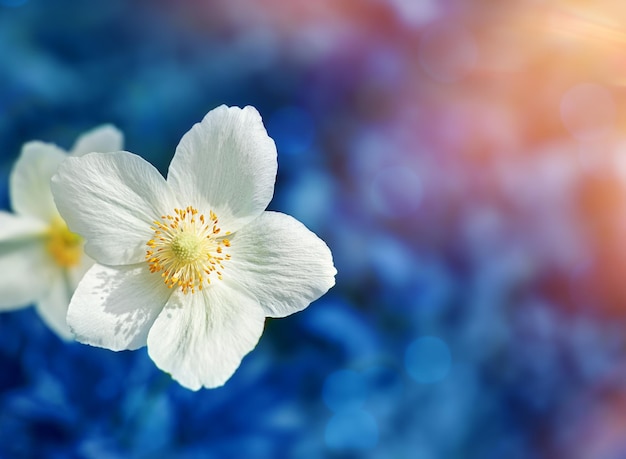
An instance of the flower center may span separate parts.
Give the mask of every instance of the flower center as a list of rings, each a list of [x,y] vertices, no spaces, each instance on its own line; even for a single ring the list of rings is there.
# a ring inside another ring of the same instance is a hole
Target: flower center
[[[187,233],[181,232],[173,238],[171,245],[172,251],[178,260],[188,263],[193,262],[199,259],[202,253],[201,246],[201,241],[196,234]]]
[[[174,209],[174,215],[163,215],[160,219],[153,222],[155,226],[150,228],[154,231],[154,237],[145,244],[149,247],[146,253],[146,259],[152,273],[160,272],[168,288],[179,287],[183,293],[194,293],[210,283],[213,276],[222,279],[223,262],[230,259],[230,255],[225,253],[225,248],[230,247],[230,241],[226,238],[230,233],[220,234],[221,230],[218,226],[218,219],[214,212],[210,211],[208,219],[195,208],[189,206],[184,209]]]
[[[82,244],[82,238],[69,230],[66,224],[62,219],[58,218],[51,223],[47,244],[47,249],[58,266],[69,268],[79,264],[83,253]]]

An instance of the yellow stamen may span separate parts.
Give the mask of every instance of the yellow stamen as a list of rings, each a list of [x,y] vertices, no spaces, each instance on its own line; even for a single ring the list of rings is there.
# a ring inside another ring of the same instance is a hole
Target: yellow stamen
[[[149,248],[146,252],[146,259],[152,273],[161,272],[161,276],[168,288],[179,287],[183,293],[200,291],[204,288],[204,284],[209,285],[211,281],[210,277],[214,275],[221,280],[223,276],[222,272],[224,268],[223,261],[230,259],[230,254],[224,254],[224,247],[230,247],[230,241],[217,236],[221,229],[217,226],[218,222],[216,214],[210,210],[208,220],[202,213],[197,217],[199,211],[190,205],[184,209],[174,208],[174,215],[161,215],[161,221],[155,220],[151,229],[155,232],[154,238],[149,240],[146,244]]]
[[[66,224],[62,219],[58,218],[51,223],[47,241],[47,249],[57,265],[66,268],[72,267],[78,265],[81,260],[83,252],[82,243],[82,238],[69,230]]]

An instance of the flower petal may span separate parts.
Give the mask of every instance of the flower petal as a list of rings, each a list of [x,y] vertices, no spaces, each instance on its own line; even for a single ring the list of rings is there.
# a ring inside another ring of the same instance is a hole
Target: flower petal
[[[34,141],[25,144],[10,176],[10,190],[12,207],[17,214],[34,217],[46,222],[50,222],[58,216],[50,188],[50,179],[56,172],[60,164],[67,156],[65,152],[53,144]]]
[[[150,273],[147,264],[143,263],[138,265],[124,266],[113,268],[96,264],[87,273],[79,284],[70,303],[67,316],[68,325],[79,341],[89,345],[107,348],[116,351],[127,349],[136,349],[145,345],[149,329],[172,293],[165,285],[159,275]]]
[[[49,289],[36,304],[36,308],[40,316],[47,326],[51,329],[61,338],[65,340],[71,340],[73,336],[66,322],[66,318],[68,307],[73,291],[66,273],[64,269],[57,269],[50,282]]]
[[[34,237],[42,237],[48,230],[48,225],[37,219],[26,216],[19,216],[8,213],[9,212],[0,211],[0,243],[7,242],[16,242],[20,240],[31,239]]]
[[[263,311],[254,300],[232,288],[223,282],[219,283],[194,294],[185,294],[176,290],[151,328],[148,338],[148,353],[159,368],[169,373],[182,385],[192,390],[197,390],[201,387],[213,388],[223,385],[239,366],[243,357],[255,347],[263,331],[264,321]]]
[[[259,114],[252,106],[243,108],[220,106],[207,114],[201,122],[194,125],[182,138],[169,168],[168,181],[181,197],[190,201],[184,205],[191,205],[206,213],[212,209],[219,217],[222,229],[233,232],[247,223],[260,214],[268,205],[272,198],[277,170],[277,154],[274,142],[267,134]]]
[[[140,263],[145,260],[146,244],[154,235],[154,231],[150,229],[154,220],[178,207],[165,180],[154,167],[138,156],[127,152],[92,153],[79,157],[70,157],[60,166],[57,174],[53,177],[52,188],[59,211],[72,231],[86,238],[85,251],[98,262],[111,265]]]
[[[15,309],[29,305],[43,296],[50,283],[53,270],[53,266],[45,247],[45,240],[39,239],[4,241],[0,243],[0,292],[0,309],[4,310]]]
[[[114,125],[106,124],[86,132],[78,137],[71,151],[71,155],[76,156],[81,156],[88,153],[95,152],[113,152],[122,150],[124,139],[122,132],[118,130]]]
[[[283,317],[304,309],[313,301],[320,297],[334,285],[336,270],[333,264],[331,252],[325,243],[293,217],[278,212],[264,212],[261,216],[232,236],[230,252],[232,258],[225,263],[224,278],[232,279],[241,285],[246,292],[256,297],[269,317]]]

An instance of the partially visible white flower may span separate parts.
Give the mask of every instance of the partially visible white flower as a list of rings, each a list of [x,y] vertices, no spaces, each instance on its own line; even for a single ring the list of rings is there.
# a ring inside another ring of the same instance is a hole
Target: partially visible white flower
[[[223,385],[238,367],[243,357],[255,347],[263,331],[265,317],[283,317],[303,309],[334,285],[335,270],[330,251],[324,242],[294,218],[281,213],[264,211],[272,198],[277,169],[276,145],[265,131],[259,113],[253,108],[229,108],[222,106],[210,112],[182,138],[170,165],[167,181],[146,160],[127,152],[92,154],[65,161],[52,181],[52,188],[58,208],[72,230],[86,238],[85,251],[99,263],[89,270],[79,285],[68,309],[68,323],[80,342],[113,350],[134,349],[147,345],[149,354],[158,367],[169,373],[181,384],[193,390]]]
[[[10,196],[13,213],[0,211],[0,310],[18,309],[34,303],[44,322],[63,339],[71,339],[72,335],[66,323],[66,314],[71,296],[83,275],[94,262],[83,254],[83,239],[70,231],[56,209],[50,188],[50,180],[68,153],[53,144],[33,141],[25,144],[10,176]],[[75,157],[94,151],[115,151],[122,148],[123,140],[122,134],[113,126],[105,125],[88,132],[78,138],[69,155]]]

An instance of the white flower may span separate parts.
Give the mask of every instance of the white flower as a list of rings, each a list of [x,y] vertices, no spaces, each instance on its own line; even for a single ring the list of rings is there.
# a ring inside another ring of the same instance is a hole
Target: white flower
[[[14,214],[0,211],[0,298],[0,310],[18,309],[34,303],[38,312],[47,325],[61,337],[69,340],[72,336],[66,322],[66,314],[72,293],[82,276],[94,262],[83,253],[83,243],[80,237],[70,231],[56,209],[50,188],[50,181],[62,161],[68,157],[67,152],[52,144],[34,141],[25,144],[10,176],[10,191],[11,203]],[[121,133],[111,125],[105,125],[79,136],[69,155],[76,157],[92,151],[113,151],[121,149],[123,140]]]
[[[255,347],[262,333],[265,317],[283,317],[303,309],[334,285],[335,270],[330,251],[325,243],[298,221],[284,214],[264,211],[272,198],[277,168],[276,147],[265,131],[259,114],[253,107],[231,108],[223,106],[210,112],[181,139],[169,168],[167,181],[146,160],[127,152],[92,154],[66,160],[51,183],[56,202],[71,229],[86,238],[85,251],[98,262],[85,276],[78,287],[68,310],[68,323],[80,342],[113,350],[134,349],[147,345],[152,360],[181,384],[193,390],[223,385],[238,367],[243,357]]]

